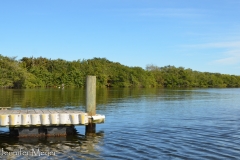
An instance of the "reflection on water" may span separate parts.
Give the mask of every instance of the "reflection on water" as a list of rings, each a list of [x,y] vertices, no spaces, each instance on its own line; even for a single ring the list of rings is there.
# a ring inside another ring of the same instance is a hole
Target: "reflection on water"
[[[56,151],[56,156],[46,156],[34,157],[38,159],[44,158],[49,159],[238,159],[240,156],[240,115],[240,105],[239,101],[240,93],[240,89],[187,89],[183,90],[169,89],[158,89],[97,89],[97,112],[106,116],[106,120],[104,124],[97,125],[97,134],[94,136],[84,136],[85,128],[82,126],[76,127],[78,134],[74,136],[62,137],[47,137],[34,139],[13,139],[8,137],[8,130],[5,128],[0,128],[0,147],[7,151],[12,151],[21,149],[28,150],[34,148],[38,148],[44,151]],[[85,98],[85,93],[84,89],[40,89],[18,90],[10,90],[6,89],[0,90],[0,106],[10,106],[17,109],[21,107],[44,108],[58,108],[79,109],[84,110]],[[26,159],[26,157],[17,155],[11,158],[22,159]]]
[[[0,159],[4,159],[8,158],[13,159],[19,159],[23,158],[24,159],[28,158],[33,159],[37,158],[43,159],[41,158],[70,159],[88,159],[97,158],[100,153],[99,147],[102,143],[102,140],[104,136],[104,132],[99,132],[93,135],[89,136],[81,135],[81,134],[59,137],[30,137],[26,138],[10,137],[9,136],[8,132],[3,132],[3,130],[0,134],[0,149],[1,147],[0,155]],[[42,154],[39,152],[45,152]]]
[[[10,107],[19,108],[17,107],[26,108],[45,108],[49,107],[50,108],[55,107],[59,108],[60,107],[79,107],[83,108],[85,101],[85,90],[81,88],[79,89],[72,89],[64,88],[66,89],[48,88],[44,88],[42,89],[0,89],[0,107]],[[205,89],[201,90],[173,90],[175,89],[170,90],[154,88],[155,89],[145,89],[141,88],[129,89],[125,88],[115,89],[110,89],[106,88],[102,89],[97,89],[97,105],[107,104],[118,101],[133,100],[137,99],[143,101],[141,100],[157,101],[162,100],[166,101],[185,100],[189,100],[197,98],[194,93],[198,92],[199,98],[211,98],[211,92]]]

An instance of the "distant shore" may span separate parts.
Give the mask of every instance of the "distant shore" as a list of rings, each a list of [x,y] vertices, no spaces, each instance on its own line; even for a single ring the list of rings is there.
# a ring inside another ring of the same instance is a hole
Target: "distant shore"
[[[84,87],[86,75],[97,75],[97,87],[123,87],[146,88],[151,87],[174,88],[236,88],[240,87],[240,76],[216,73],[194,71],[191,69],[186,69],[182,67],[168,66],[160,67],[152,65],[147,65],[146,69],[139,67],[129,67],[116,62],[112,62],[104,58],[96,58],[85,60],[68,61],[61,59],[53,60],[41,57],[36,58],[32,57],[25,57],[19,60],[5,56],[0,55],[0,88],[24,88],[47,87],[56,87],[60,88],[69,87]]]

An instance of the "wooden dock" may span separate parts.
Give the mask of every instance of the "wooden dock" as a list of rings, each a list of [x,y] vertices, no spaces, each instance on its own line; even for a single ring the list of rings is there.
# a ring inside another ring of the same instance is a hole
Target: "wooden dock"
[[[75,131],[74,125],[86,125],[86,134],[94,134],[96,130],[96,123],[104,123],[105,119],[105,115],[96,114],[96,76],[87,76],[86,81],[86,112],[75,110],[50,109],[20,109],[22,110],[13,109],[7,110],[11,107],[0,107],[0,127],[9,127],[10,135],[21,137],[30,136],[58,136],[62,135],[73,134]]]
[[[106,116],[97,114],[93,116],[88,116],[88,114],[84,112],[75,110],[60,110],[40,109],[28,109],[24,110],[0,110],[0,127],[19,127],[40,126],[44,126],[75,125],[88,125],[88,124],[91,119],[91,122],[96,123],[103,123],[105,119],[105,117]]]

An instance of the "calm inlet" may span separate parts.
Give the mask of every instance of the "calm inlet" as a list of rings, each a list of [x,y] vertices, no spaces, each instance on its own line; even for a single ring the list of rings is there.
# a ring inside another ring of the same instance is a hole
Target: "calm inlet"
[[[64,137],[24,138],[10,138],[8,135],[8,128],[0,128],[0,159],[24,159],[28,158],[43,159],[238,159],[240,156],[240,105],[239,101],[240,97],[240,89],[187,89],[183,90],[171,89],[97,89],[97,113],[105,115],[106,119],[105,124],[97,124],[97,133],[93,136],[85,136],[85,126],[76,126],[77,135]],[[35,108],[81,110],[85,110],[85,89],[65,89],[27,89],[23,90],[5,89],[0,89],[0,107],[12,107],[12,109],[29,108]]]

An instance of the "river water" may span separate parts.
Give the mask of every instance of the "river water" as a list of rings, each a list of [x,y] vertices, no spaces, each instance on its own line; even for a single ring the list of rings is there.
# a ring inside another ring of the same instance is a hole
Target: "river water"
[[[106,123],[97,125],[97,134],[85,137],[85,126],[76,126],[77,135],[64,137],[28,138],[10,138],[8,135],[8,128],[0,128],[0,159],[106,159],[239,159],[240,155],[240,89],[157,89],[97,89],[97,113],[106,115]],[[34,89],[24,90],[0,89],[0,107],[5,106],[9,106],[14,109],[25,108],[53,108],[75,109],[84,110],[85,98],[84,89]]]

